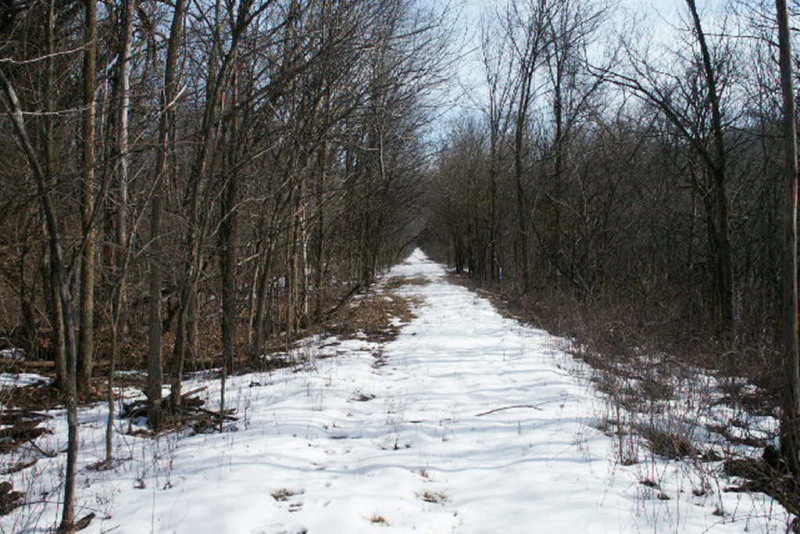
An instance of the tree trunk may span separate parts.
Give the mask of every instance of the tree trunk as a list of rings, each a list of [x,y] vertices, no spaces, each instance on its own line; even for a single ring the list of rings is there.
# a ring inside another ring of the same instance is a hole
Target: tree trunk
[[[96,84],[97,34],[97,0],[85,0],[85,25],[83,79],[83,99],[84,105],[82,129],[83,145],[82,219],[84,239],[81,261],[80,329],[78,390],[83,394],[89,394],[94,355],[94,300],[96,257],[96,226],[94,222],[95,196],[95,167],[96,155],[95,138],[96,104],[95,92]]]
[[[53,142],[54,116],[55,107],[54,103],[56,99],[53,93],[55,81],[54,62],[54,54],[56,50],[55,33],[55,0],[50,0],[48,7],[47,36],[47,52],[45,82],[45,109],[47,113],[44,120],[45,127],[44,166],[45,179],[49,185],[54,177],[55,157]],[[61,298],[50,252],[45,252],[46,260],[43,272],[44,283],[50,290],[52,301],[52,310],[51,314],[53,323],[52,342],[55,358],[57,378],[57,382],[62,391],[66,392],[68,371],[67,366],[67,352]],[[47,225],[43,215],[43,232],[47,232]]]
[[[119,164],[118,185],[119,196],[118,200],[116,238],[118,250],[116,255],[117,261],[116,269],[119,269],[119,259],[128,251],[129,235],[128,209],[129,199],[130,162],[129,141],[130,88],[130,70],[134,24],[134,18],[137,6],[137,0],[125,0],[123,4],[123,22],[119,72],[117,84],[119,99],[119,114],[118,151],[120,160]],[[122,310],[126,301],[125,287],[121,287],[119,316],[118,320],[124,333],[126,329]]]
[[[520,115],[517,121],[514,152],[514,178],[517,216],[516,239],[516,246],[518,275],[519,293],[523,295],[528,292],[530,283],[528,242],[529,228],[528,214],[523,181],[523,156],[522,152],[524,143],[525,113],[518,111]]]
[[[236,245],[237,233],[238,173],[237,142],[239,138],[235,111],[237,106],[237,76],[234,70],[233,95],[231,106],[233,113],[230,126],[228,163],[231,170],[226,186],[221,205],[221,219],[220,236],[221,244],[222,306],[221,328],[223,347],[223,367],[220,402],[220,411],[224,413],[225,409],[225,388],[228,373],[233,370],[233,361],[236,330],[236,266],[237,262]]]
[[[780,430],[781,442],[781,453],[794,476],[800,475],[800,362],[798,352],[797,247],[797,177],[798,173],[797,152],[797,135],[793,80],[793,71],[791,43],[788,12],[785,0],[776,0],[780,53],[779,61],[783,104],[785,203],[784,208],[783,313],[783,369],[786,381],[782,397],[782,414]]]
[[[177,94],[177,77],[176,72],[179,47],[182,36],[183,17],[187,0],[176,0],[171,26],[165,68],[163,93],[162,98],[155,182],[153,186],[150,227],[151,240],[150,269],[150,324],[147,395],[149,404],[149,423],[152,428],[158,428],[161,420],[161,389],[163,380],[162,353],[161,288],[162,280],[161,259],[161,209],[163,185],[168,169],[170,135],[173,114],[172,107]]]
[[[75,323],[59,228],[49,195],[48,182],[25,126],[23,111],[15,91],[3,70],[0,70],[0,85],[8,101],[8,113],[15,131],[26,155],[36,182],[37,194],[46,223],[49,241],[54,282],[54,286],[59,293],[67,352],[66,381],[65,387],[67,402],[68,443],[61,530],[71,532],[74,521],[74,507],[78,450],[77,385],[77,343],[75,335]]]
[[[268,311],[268,301],[270,298],[270,293],[269,289],[271,285],[270,277],[274,274],[271,268],[272,263],[271,258],[274,252],[274,244],[271,239],[267,238],[262,253],[263,259],[259,259],[261,272],[257,282],[255,305],[254,323],[253,327],[254,331],[254,340],[251,349],[251,360],[257,364],[262,353],[266,336],[266,319]]]
[[[129,134],[130,78],[131,48],[133,33],[133,20],[136,8],[136,0],[124,0],[122,8],[122,28],[118,76],[116,82],[116,100],[118,107],[118,127],[117,150],[120,158],[118,180],[119,197],[117,210],[116,247],[112,269],[111,342],[110,368],[107,381],[107,401],[108,413],[105,438],[106,450],[105,467],[110,468],[113,462],[113,428],[115,417],[115,401],[113,389],[114,377],[119,356],[119,335],[120,327],[123,323],[123,309],[125,301],[125,277],[129,254],[127,219],[129,164],[130,159],[128,142]]]
[[[686,0],[692,19],[695,32],[701,52],[704,75],[708,93],[707,97],[711,110],[711,125],[714,157],[709,170],[712,180],[711,184],[712,188],[711,197],[716,247],[713,257],[715,274],[716,297],[720,329],[724,337],[729,338],[732,333],[734,317],[733,294],[733,274],[729,230],[728,202],[726,190],[726,152],[719,96],[717,86],[717,79],[706,39],[697,10],[695,0]]]
[[[163,380],[162,363],[161,286],[161,247],[160,243],[161,231],[161,197],[162,177],[160,172],[156,178],[151,205],[150,228],[151,242],[150,247],[149,300],[149,341],[148,364],[147,396],[149,405],[148,420],[149,425],[155,429],[159,428],[161,417],[160,409],[161,397],[161,389]],[[159,147],[160,152],[167,150],[165,137]],[[166,156],[159,155],[159,160]]]
[[[322,318],[323,312],[324,294],[323,287],[324,283],[325,229],[325,220],[324,191],[328,162],[328,142],[323,142],[319,150],[318,161],[317,178],[315,186],[316,206],[317,210],[316,219],[315,266],[316,266],[314,288],[316,292],[315,294],[314,319],[319,322]]]

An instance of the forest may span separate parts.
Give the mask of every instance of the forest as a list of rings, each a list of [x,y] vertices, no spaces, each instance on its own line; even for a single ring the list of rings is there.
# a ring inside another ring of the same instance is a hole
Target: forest
[[[222,386],[218,416],[226,417],[225,382],[229,375],[274,366],[269,355],[316,331],[416,247],[453,268],[454,279],[502,300],[514,313],[542,329],[577,340],[608,361],[667,353],[675,361],[746,378],[764,391],[766,404],[781,407],[780,452],[790,478],[800,474],[800,360],[798,356],[796,232],[797,176],[795,89],[800,55],[792,50],[800,4],[795,0],[682,0],[663,4],[667,20],[650,20],[639,2],[528,0],[486,3],[478,16],[458,3],[388,0],[4,0],[0,5],[0,330],[1,368],[31,370],[52,376],[51,394],[67,407],[69,445],[61,531],[74,531],[79,405],[107,400],[111,428],[115,415],[115,382],[123,373],[142,372],[148,426],[154,433],[173,425],[185,399],[184,382],[190,372],[219,368]],[[113,463],[109,436],[107,467]]]

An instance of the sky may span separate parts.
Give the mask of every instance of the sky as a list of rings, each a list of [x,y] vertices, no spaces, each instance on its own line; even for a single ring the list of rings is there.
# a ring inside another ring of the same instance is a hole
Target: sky
[[[447,122],[475,109],[475,100],[481,98],[482,90],[481,85],[482,75],[480,63],[476,51],[479,45],[481,19],[503,9],[509,0],[453,0],[452,7],[458,19],[457,30],[453,45],[461,57],[457,64],[455,82],[450,92],[451,107],[444,113],[438,129],[442,134],[446,127]],[[647,26],[647,30],[655,39],[668,41],[686,15],[686,0],[617,0],[619,4],[618,16],[620,21],[616,29],[619,29],[634,16]],[[722,4],[722,0],[696,0],[702,17],[708,19],[709,11]],[[423,0],[435,9],[441,6],[441,0]],[[585,1],[583,0],[565,0],[569,1]]]

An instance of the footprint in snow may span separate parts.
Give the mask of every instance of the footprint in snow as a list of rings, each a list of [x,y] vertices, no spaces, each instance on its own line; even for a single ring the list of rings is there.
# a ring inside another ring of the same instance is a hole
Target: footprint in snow
[[[373,394],[366,394],[358,391],[354,393],[354,396],[349,400],[359,402],[367,402],[372,400],[377,397]]]
[[[279,503],[288,503],[288,508],[289,512],[296,512],[301,510],[303,506],[302,501],[295,500],[304,494],[304,490],[297,490],[297,491],[285,488],[282,488],[271,493],[272,498]]]
[[[420,499],[428,503],[437,504],[444,504],[448,501],[448,497],[446,493],[442,492],[438,492],[429,490],[427,490],[420,495],[419,494]]]

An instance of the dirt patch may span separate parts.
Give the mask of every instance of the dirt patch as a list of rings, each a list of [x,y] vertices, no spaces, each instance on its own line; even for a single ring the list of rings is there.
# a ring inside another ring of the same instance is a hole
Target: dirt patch
[[[385,343],[394,340],[399,334],[401,327],[414,319],[415,315],[412,310],[414,306],[419,305],[419,299],[403,297],[391,292],[369,293],[356,299],[348,306],[343,308],[339,311],[329,327],[329,332],[344,339],[365,339],[372,342]]]
[[[396,276],[388,279],[384,285],[384,288],[388,290],[394,290],[404,286],[423,286],[429,284],[430,282],[426,277],[413,277]]]

